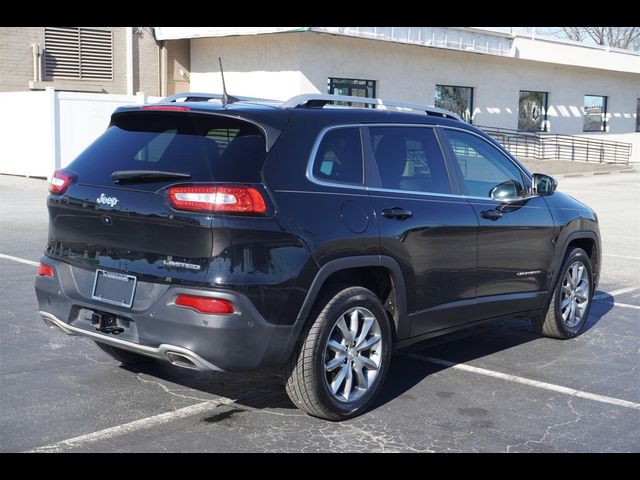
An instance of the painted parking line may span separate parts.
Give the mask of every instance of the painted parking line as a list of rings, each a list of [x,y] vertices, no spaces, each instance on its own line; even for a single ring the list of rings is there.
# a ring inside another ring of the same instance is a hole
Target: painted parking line
[[[640,306],[636,305],[629,304],[625,303],[618,302],[614,302],[613,305],[616,307],[626,308],[635,309],[640,309]],[[607,303],[600,300],[596,300],[596,302],[601,303]]]
[[[422,361],[436,364],[464,371],[509,381],[563,394],[618,406],[640,410],[640,403],[637,403],[629,401],[592,393],[562,386],[516,376],[473,366],[462,363],[457,363],[442,359],[416,354],[409,354],[409,357]]]
[[[629,259],[634,260],[640,260],[640,257],[614,254],[603,253],[603,256],[607,256],[612,257]]]
[[[53,453],[60,452],[99,441],[108,439],[164,424],[177,420],[204,413],[214,408],[235,403],[232,399],[221,397],[220,400],[202,402],[172,411],[149,417],[79,436],[68,439],[55,443],[30,450],[26,453]]]
[[[605,292],[597,294],[593,296],[593,300],[598,300],[609,297],[609,296],[614,297],[617,295],[619,295],[631,292],[640,289],[640,286],[631,286],[633,287],[628,287],[622,288],[608,292]]]
[[[4,259],[13,261],[37,267],[39,266],[39,262],[36,262],[18,257],[13,256],[0,253],[0,259]]]

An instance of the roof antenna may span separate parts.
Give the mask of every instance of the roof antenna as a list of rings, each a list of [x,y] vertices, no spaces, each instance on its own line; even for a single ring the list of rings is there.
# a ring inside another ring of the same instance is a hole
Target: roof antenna
[[[231,96],[227,94],[225,81],[223,68],[222,64],[221,57],[219,57],[219,63],[221,75],[222,79],[223,91],[222,105],[225,106],[229,103],[233,103],[239,101],[239,99],[235,97]]]

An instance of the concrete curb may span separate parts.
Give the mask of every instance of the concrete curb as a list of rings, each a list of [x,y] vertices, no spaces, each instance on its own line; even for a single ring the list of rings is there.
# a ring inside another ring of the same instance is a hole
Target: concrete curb
[[[627,168],[607,171],[598,171],[586,172],[574,173],[554,174],[550,174],[556,178],[566,178],[586,176],[599,175],[615,174],[624,173],[632,173],[636,172],[635,168],[631,167]]]

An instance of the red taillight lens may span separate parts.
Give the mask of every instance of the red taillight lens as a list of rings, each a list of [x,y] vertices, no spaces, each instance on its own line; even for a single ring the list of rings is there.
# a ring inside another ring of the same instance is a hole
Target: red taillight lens
[[[49,188],[49,192],[55,194],[62,194],[67,188],[71,182],[72,177],[66,174],[61,171],[55,171],[50,184]]]
[[[40,276],[53,277],[54,275],[54,271],[52,267],[46,264],[42,263],[41,262],[36,273]]]
[[[151,105],[153,106],[143,106],[139,109],[146,111],[179,111],[183,112],[186,111],[190,111],[190,107],[174,106],[173,106]]]
[[[225,212],[259,214],[265,214],[267,209],[264,199],[260,192],[252,187],[220,186],[189,186],[185,187],[173,187],[168,190],[168,196],[169,202],[173,208],[180,210],[207,212]]]
[[[174,303],[179,306],[191,308],[201,313],[214,314],[232,314],[235,310],[233,304],[226,300],[207,297],[202,297],[187,295],[179,295]]]

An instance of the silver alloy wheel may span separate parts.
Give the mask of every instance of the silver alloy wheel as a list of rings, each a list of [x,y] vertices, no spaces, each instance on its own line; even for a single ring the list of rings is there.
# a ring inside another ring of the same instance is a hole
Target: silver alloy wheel
[[[356,307],[348,310],[339,317],[335,322],[324,349],[323,362],[325,373],[325,381],[329,391],[335,399],[341,402],[352,402],[364,395],[375,382],[378,375],[382,359],[382,350],[383,344],[380,326],[377,319],[373,313],[364,307]]]
[[[564,324],[569,328],[575,328],[583,319],[584,314],[589,304],[590,298],[590,282],[585,266],[582,262],[576,261],[568,269],[563,280],[561,289],[560,308]]]

